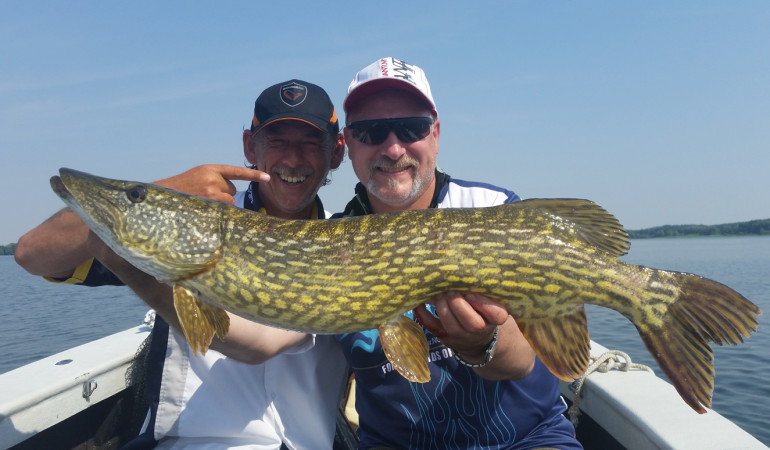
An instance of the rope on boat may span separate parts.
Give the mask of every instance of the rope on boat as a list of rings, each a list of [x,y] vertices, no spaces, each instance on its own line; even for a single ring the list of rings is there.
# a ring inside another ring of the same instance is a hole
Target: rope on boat
[[[576,428],[578,425],[580,412],[579,407],[579,402],[583,385],[587,377],[594,372],[600,372],[605,373],[610,370],[617,369],[626,372],[632,369],[654,372],[649,366],[632,362],[631,357],[627,354],[618,350],[609,350],[598,357],[591,356],[589,360],[589,365],[583,375],[572,383],[570,387],[574,394],[573,402],[568,411],[569,418]],[[620,356],[625,361],[620,361]]]
[[[156,312],[154,309],[150,309],[146,314],[143,323],[151,328],[154,327]]]

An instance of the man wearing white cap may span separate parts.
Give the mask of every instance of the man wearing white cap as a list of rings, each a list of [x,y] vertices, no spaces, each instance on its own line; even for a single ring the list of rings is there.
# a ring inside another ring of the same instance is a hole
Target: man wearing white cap
[[[430,346],[430,383],[410,383],[391,367],[383,352],[377,329],[338,336],[356,380],[356,407],[359,417],[360,448],[541,448],[580,449],[573,427],[562,414],[566,409],[556,379],[535,355],[513,319],[501,305],[481,296],[449,292],[430,299],[433,306],[417,308],[414,314],[424,327]],[[360,181],[355,190],[356,196],[339,216],[350,216],[412,209],[491,206],[521,200],[514,192],[486,184],[454,179],[436,167],[440,129],[437,109],[425,73],[417,66],[392,58],[381,58],[360,71],[351,82],[343,107],[346,114],[345,140],[355,172]]]

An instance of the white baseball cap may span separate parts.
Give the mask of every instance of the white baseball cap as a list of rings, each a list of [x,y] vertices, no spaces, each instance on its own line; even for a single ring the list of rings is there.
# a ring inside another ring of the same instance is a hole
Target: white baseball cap
[[[348,113],[352,106],[363,98],[376,92],[388,89],[399,89],[415,94],[428,104],[431,108],[433,113],[437,115],[436,105],[431,93],[430,86],[423,70],[417,66],[391,57],[378,59],[357,73],[348,87],[348,93],[343,103],[343,110]]]

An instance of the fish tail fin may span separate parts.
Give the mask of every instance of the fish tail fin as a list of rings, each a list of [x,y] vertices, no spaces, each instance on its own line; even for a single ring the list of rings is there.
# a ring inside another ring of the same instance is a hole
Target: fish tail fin
[[[199,300],[193,292],[179,285],[174,285],[173,289],[175,309],[184,335],[194,354],[197,358],[198,352],[205,355],[215,335],[222,338],[227,334],[229,327],[229,317],[224,310],[209,305]]]
[[[736,291],[717,282],[691,274],[675,273],[675,277],[680,288],[680,293],[676,301],[670,305],[668,313],[661,318],[663,323],[660,327],[643,329],[637,323],[637,328],[647,348],[686,403],[699,413],[706,413],[704,405],[710,409],[714,383],[713,353],[709,343],[736,345],[757,329],[760,309]]]

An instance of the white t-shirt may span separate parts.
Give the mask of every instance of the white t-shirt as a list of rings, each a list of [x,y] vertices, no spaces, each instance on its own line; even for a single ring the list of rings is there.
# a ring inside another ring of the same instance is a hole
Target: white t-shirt
[[[242,363],[213,350],[196,358],[182,335],[170,328],[154,431],[154,436],[159,441],[157,449],[251,449],[256,450],[279,449],[283,442],[289,449],[331,449],[334,438],[337,411],[346,382],[347,363],[336,339],[330,335],[314,336],[295,347],[261,364],[253,365]],[[236,194],[236,205],[243,208],[245,195],[243,191]]]
[[[302,348],[292,349],[261,364],[253,365],[238,362],[212,350],[196,358],[183,336],[170,329],[154,435],[159,441],[158,448],[239,449],[279,449],[282,442],[291,449],[331,448],[334,436],[336,414],[347,372],[346,362],[337,342],[332,336],[317,336]]]

